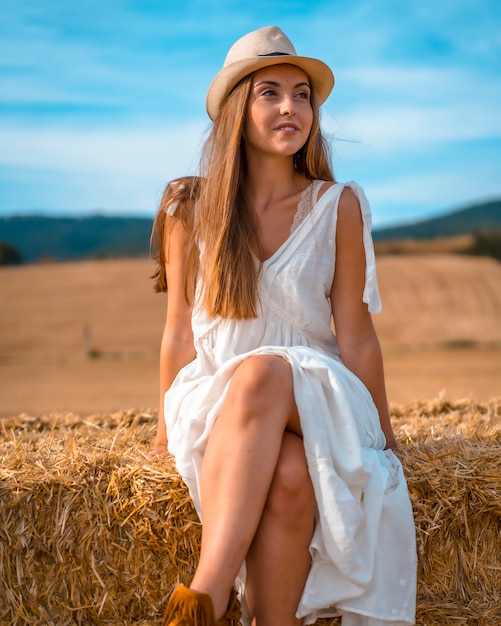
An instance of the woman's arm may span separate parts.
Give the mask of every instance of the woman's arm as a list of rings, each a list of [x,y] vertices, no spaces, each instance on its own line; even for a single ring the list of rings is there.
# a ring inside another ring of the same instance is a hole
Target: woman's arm
[[[365,283],[366,258],[363,242],[363,223],[358,199],[351,189],[345,188],[342,193],[339,204],[336,240],[336,270],[331,292],[332,311],[338,345],[343,362],[365,385],[371,394],[378,411],[382,429],[386,438],[386,448],[395,447],[397,443],[391,425],[385,386],[382,355],[380,346],[368,307],[362,300]]]
[[[167,311],[160,352],[160,391],[157,432],[154,443],[152,455],[167,452],[167,439],[164,415],[164,396],[179,371],[196,357],[191,322],[191,307],[187,302],[185,296],[185,278],[186,270],[185,251],[188,239],[188,234],[181,221],[173,217],[166,217],[170,220],[176,220],[171,228],[167,229],[164,243],[165,247],[167,294]]]

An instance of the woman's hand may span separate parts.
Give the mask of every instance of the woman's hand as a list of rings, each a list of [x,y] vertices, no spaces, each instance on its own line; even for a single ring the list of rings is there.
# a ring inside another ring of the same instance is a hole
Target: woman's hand
[[[142,453],[144,457],[149,459],[161,456],[163,457],[167,456],[172,457],[171,453],[167,449],[167,444],[155,444],[152,450],[146,453]]]
[[[399,442],[398,442],[394,436],[393,437],[387,438],[386,439],[386,444],[384,450],[391,449],[394,451],[397,450],[400,446]]]
[[[384,449],[386,450],[390,450],[398,457],[404,453],[404,451],[400,443],[395,439],[394,439],[388,443]]]

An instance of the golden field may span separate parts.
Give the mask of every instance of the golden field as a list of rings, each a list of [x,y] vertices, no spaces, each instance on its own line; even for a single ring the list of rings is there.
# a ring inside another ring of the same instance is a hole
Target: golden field
[[[39,414],[54,411],[73,411],[83,415],[99,411],[112,411],[130,408],[155,408],[158,404],[158,354],[166,303],[166,295],[154,293],[150,276],[154,268],[148,258],[47,264],[0,268],[0,416],[11,416],[23,413]],[[485,400],[501,394],[501,265],[493,259],[437,254],[382,256],[378,258],[378,272],[384,312],[374,317],[384,353],[389,400],[396,403],[441,397]]]

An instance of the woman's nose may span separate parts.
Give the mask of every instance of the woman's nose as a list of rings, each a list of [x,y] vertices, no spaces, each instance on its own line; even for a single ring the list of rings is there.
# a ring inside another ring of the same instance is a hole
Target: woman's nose
[[[281,106],[281,114],[284,115],[288,115],[293,116],[296,114],[294,102],[292,96],[285,95],[282,99]]]

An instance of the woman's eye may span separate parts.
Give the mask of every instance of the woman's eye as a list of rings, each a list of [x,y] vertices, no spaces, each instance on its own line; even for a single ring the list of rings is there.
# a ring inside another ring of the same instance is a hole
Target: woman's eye
[[[262,92],[263,97],[264,96],[272,96],[276,95],[276,93],[275,91],[271,89],[268,89]]]
[[[303,92],[299,92],[297,95],[300,99],[304,99],[309,100],[309,93],[305,91],[301,91]]]

